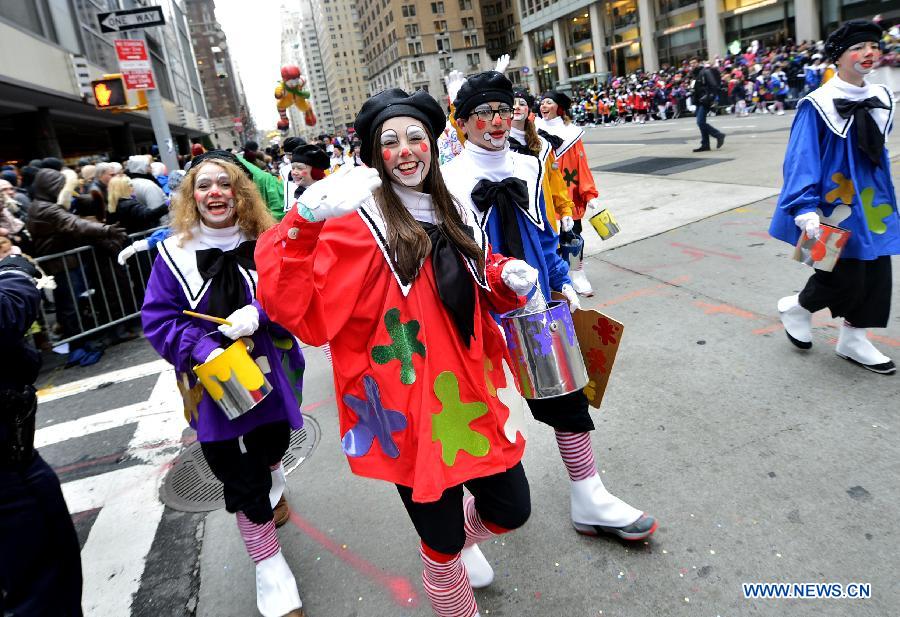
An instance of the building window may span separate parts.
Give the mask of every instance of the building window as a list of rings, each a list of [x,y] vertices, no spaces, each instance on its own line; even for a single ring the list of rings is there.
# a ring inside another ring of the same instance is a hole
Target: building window
[[[459,0],[459,8],[461,11],[464,10],[471,10],[472,8],[472,1],[470,0]]]
[[[444,4],[442,0],[437,2],[431,2],[431,10],[433,14],[444,14]]]
[[[477,35],[473,34],[474,35],[464,35],[464,43],[466,48],[478,47],[478,39]]]
[[[480,53],[468,53],[466,55],[468,68],[473,69],[477,69],[479,66],[481,61],[480,58]]]
[[[415,5],[403,5],[401,8],[401,13],[403,17],[412,17],[416,16],[416,9]]]
[[[475,29],[475,22],[474,17],[462,17],[462,25],[463,29]]]
[[[418,24],[407,24],[405,27],[406,37],[415,37],[419,35]]]

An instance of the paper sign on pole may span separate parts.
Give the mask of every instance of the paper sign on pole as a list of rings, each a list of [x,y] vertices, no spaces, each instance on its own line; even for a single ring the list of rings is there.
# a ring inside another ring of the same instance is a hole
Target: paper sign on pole
[[[155,89],[155,83],[151,63],[148,54],[145,41],[138,39],[115,39],[115,46],[120,69],[123,76],[126,89],[130,90],[147,89]]]

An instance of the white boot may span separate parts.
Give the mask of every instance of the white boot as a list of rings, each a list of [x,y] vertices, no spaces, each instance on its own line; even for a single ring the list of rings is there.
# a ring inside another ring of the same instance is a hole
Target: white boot
[[[871,371],[882,374],[893,374],[896,369],[892,360],[876,349],[867,337],[865,328],[855,328],[844,322],[841,327],[838,342],[836,348],[836,352],[839,357],[849,360]]]
[[[257,607],[263,617],[282,617],[302,607],[301,601],[296,581],[280,549],[276,554],[260,562],[256,566]]]
[[[654,517],[645,514],[608,492],[599,475],[597,473],[586,479],[572,482],[571,491],[571,517],[576,531],[586,535],[597,535],[601,533],[611,533],[628,540],[641,540],[652,534],[658,528]]]
[[[475,589],[480,589],[488,586],[494,581],[494,572],[492,567],[483,554],[477,544],[474,544],[461,550],[461,560],[465,567],[470,584]]]
[[[283,464],[271,472],[272,484],[269,494],[270,503],[272,508],[275,508],[284,493],[286,484]]]
[[[812,314],[799,304],[799,295],[794,295],[781,298],[777,303],[777,307],[788,338],[792,344],[801,349],[808,349],[812,347],[811,320]]]
[[[580,264],[576,270],[570,270],[569,274],[572,281],[573,287],[578,294],[588,297],[593,296],[593,289],[583,270],[583,266]]]

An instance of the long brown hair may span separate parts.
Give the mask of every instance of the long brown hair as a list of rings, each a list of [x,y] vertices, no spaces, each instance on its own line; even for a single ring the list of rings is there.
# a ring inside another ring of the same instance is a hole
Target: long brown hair
[[[526,140],[526,144],[529,151],[536,155],[539,155],[541,150],[541,143],[535,125],[530,116],[525,120],[524,127],[524,131]]]
[[[402,281],[407,284],[413,281],[423,260],[429,255],[431,248],[430,238],[406,208],[394,190],[390,175],[381,156],[378,139],[373,142],[373,168],[378,171],[383,183],[375,192],[376,201],[386,222],[389,247],[393,250],[396,268]],[[436,142],[430,131],[425,127],[432,150],[431,161],[422,191],[430,195],[441,228],[454,245],[467,257],[477,262],[479,271],[484,270],[485,254],[465,230],[460,205],[450,193],[445,184],[439,168]],[[378,126],[374,135],[380,135],[382,127]]]
[[[276,223],[266,206],[253,181],[248,178],[246,174],[233,163],[218,159],[206,159],[195,167],[191,168],[179,186],[177,196],[171,200],[172,219],[170,226],[173,234],[181,234],[181,241],[189,240],[192,236],[192,230],[201,220],[193,194],[198,171],[208,163],[213,163],[223,168],[229,177],[234,197],[238,225],[248,238],[255,239]]]

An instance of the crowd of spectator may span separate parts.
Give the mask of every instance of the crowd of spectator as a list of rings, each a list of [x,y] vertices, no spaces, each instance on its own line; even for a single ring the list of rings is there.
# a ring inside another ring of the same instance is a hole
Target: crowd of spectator
[[[791,109],[800,98],[817,87],[835,71],[824,55],[824,42],[806,42],[765,48],[755,42],[742,52],[714,58],[706,64],[715,69],[720,81],[716,112],[745,116],[751,113],[765,113],[783,114],[785,109]],[[577,123],[611,126],[628,122],[643,123],[653,120],[665,120],[693,114],[695,106],[691,99],[692,83],[695,77],[688,58],[679,66],[664,65],[657,73],[638,71],[622,77],[611,76],[607,82],[593,87],[576,89],[573,98],[572,116]],[[900,66],[900,28],[895,27],[885,32],[881,66]]]

